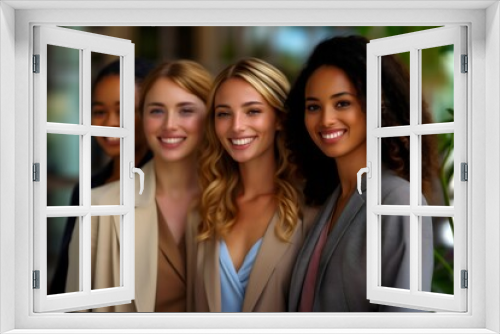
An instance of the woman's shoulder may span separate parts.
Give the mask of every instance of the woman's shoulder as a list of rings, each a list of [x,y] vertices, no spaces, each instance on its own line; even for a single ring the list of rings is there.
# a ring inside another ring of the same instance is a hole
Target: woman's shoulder
[[[112,205],[119,204],[120,194],[120,181],[115,181],[91,189],[91,201],[92,205]]]
[[[401,205],[409,205],[410,187],[410,183],[406,180],[399,176],[393,171],[389,169],[384,168],[382,171],[381,185],[382,193],[382,203],[386,204]]]

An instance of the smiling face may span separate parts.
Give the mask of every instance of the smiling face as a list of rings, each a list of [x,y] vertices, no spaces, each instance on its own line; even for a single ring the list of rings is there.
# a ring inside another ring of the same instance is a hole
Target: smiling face
[[[92,104],[91,121],[92,125],[100,126],[119,127],[120,125],[120,78],[116,75],[111,75],[104,78],[97,83],[92,94]],[[104,137],[96,137],[97,142],[107,155],[113,158],[120,155],[120,138]]]
[[[236,78],[232,78],[223,82],[218,89],[215,95],[214,104],[215,116],[215,131],[218,138],[224,148],[233,159],[239,163],[245,163],[262,159],[274,159],[274,143],[276,131],[281,129],[274,109],[255,88],[242,79]]]
[[[92,97],[91,125],[99,126],[120,127],[120,77],[117,75],[110,75],[101,79],[96,85],[93,92]],[[96,137],[97,142],[107,155],[112,158],[120,156],[120,139],[111,137]],[[145,145],[144,135],[140,123],[140,115],[138,111],[138,106],[139,100],[138,96],[139,90],[138,86],[135,86],[135,125],[135,145],[136,149]]]
[[[155,157],[165,161],[172,162],[194,157],[203,137],[203,122],[206,115],[206,109],[202,100],[195,95],[184,89],[169,79],[165,78],[159,78],[151,87],[147,93],[144,102],[143,116],[144,132],[150,148],[153,152]]]
[[[357,154],[366,155],[366,115],[363,111],[356,95],[356,90],[344,71],[336,67],[330,66],[321,66],[313,73],[307,82],[305,92],[305,125],[310,136],[314,142],[326,156],[338,159],[339,158],[356,156]]]

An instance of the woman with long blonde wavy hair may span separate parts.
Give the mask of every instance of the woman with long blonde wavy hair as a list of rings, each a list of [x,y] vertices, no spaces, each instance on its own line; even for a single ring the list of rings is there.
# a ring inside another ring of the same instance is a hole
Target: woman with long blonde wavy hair
[[[200,159],[200,180],[203,191],[201,202],[201,221],[196,231],[198,241],[194,296],[194,311],[228,312],[251,311],[276,312],[285,311],[291,270],[305,233],[301,218],[301,199],[298,182],[295,177],[295,168],[290,162],[283,127],[287,114],[283,106],[289,89],[289,83],[284,75],[273,66],[259,59],[247,58],[229,66],[218,75],[210,93],[207,107],[206,136]]]

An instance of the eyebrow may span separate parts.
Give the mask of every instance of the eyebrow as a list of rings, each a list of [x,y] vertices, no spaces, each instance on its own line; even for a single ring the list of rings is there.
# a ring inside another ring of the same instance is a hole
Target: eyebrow
[[[191,106],[195,105],[195,103],[191,102],[181,102],[177,104],[176,103],[176,107]],[[146,107],[156,106],[159,107],[164,107],[166,106],[162,103],[158,102],[151,102],[147,104]]]
[[[91,107],[98,106],[104,106],[105,104],[105,103],[97,101],[96,102],[92,102],[91,105]],[[120,102],[118,101],[114,103],[116,104],[114,105],[120,105]]]
[[[334,99],[340,97],[344,95],[349,95],[355,97],[357,97],[353,94],[348,92],[341,92],[334,94],[330,96],[330,99]],[[318,98],[314,97],[308,97],[307,96],[306,101],[311,101],[309,100],[315,101],[319,100]]]
[[[254,105],[263,105],[263,103],[258,101],[249,101],[247,102],[246,102],[241,106],[246,107]],[[220,105],[216,105],[214,109],[221,108],[226,108],[230,109],[230,106],[225,104],[218,104]]]

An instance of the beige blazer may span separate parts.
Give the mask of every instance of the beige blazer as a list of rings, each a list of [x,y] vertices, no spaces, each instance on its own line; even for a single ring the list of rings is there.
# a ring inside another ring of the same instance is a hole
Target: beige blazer
[[[145,175],[143,195],[138,194],[139,189],[138,178],[136,176],[135,217],[135,299],[129,304],[94,309],[91,311],[104,312],[154,312],[155,308],[157,279],[158,253],[158,227],[157,210],[155,196],[155,173],[153,160],[144,165],[142,169]],[[119,216],[92,217],[92,288],[94,289],[120,286],[119,251],[120,247],[119,240],[120,223]],[[120,189],[117,181],[92,190],[92,205],[107,204],[119,204]],[[67,282],[67,291],[77,291],[78,277],[78,262],[71,259],[78,259],[78,229],[75,229],[70,245],[69,256],[70,257]],[[95,275],[96,271],[100,275]],[[175,263],[174,258],[171,262]]]
[[[242,308],[242,312],[286,312],[291,274],[296,257],[305,237],[307,224],[303,224],[300,220],[289,243],[279,240],[275,233],[275,226],[278,220],[278,214],[275,213],[265,232],[262,244],[251,272]],[[221,299],[219,253],[219,242],[215,237],[199,243],[194,242],[199,220],[190,219],[191,226],[187,230],[188,258],[188,267],[195,266],[191,270],[195,274],[190,284],[194,284],[191,292],[188,287],[188,295],[192,300],[188,302],[188,311],[207,312],[221,312]],[[195,259],[188,254],[196,253]],[[193,247],[198,247],[194,251]]]

